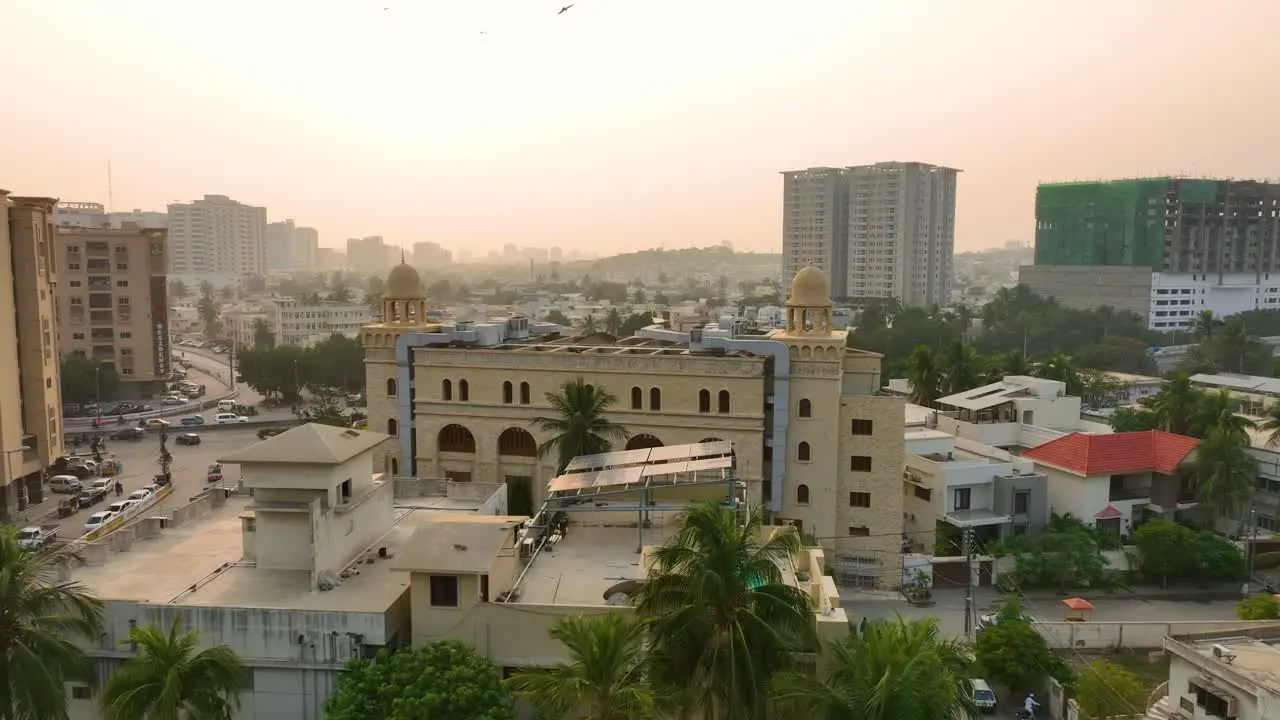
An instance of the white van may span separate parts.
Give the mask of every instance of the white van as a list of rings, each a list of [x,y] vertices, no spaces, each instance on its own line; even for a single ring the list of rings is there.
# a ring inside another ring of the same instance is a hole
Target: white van
[[[81,491],[83,484],[79,479],[72,475],[55,475],[50,479],[49,484],[50,491],[56,493],[77,494]]]
[[[223,399],[218,402],[218,410],[221,412],[233,412],[237,404],[235,400],[231,399]]]
[[[995,693],[987,682],[982,679],[973,679],[969,681],[972,687],[973,697],[976,705],[984,714],[995,713],[997,709],[997,701]]]
[[[233,412],[223,413],[225,412],[220,412],[215,417],[215,424],[228,424],[243,423],[247,422],[247,417],[240,416]]]

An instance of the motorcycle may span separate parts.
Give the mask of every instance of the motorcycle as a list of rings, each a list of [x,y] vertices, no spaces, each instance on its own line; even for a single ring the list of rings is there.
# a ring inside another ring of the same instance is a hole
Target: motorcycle
[[[1016,720],[1033,720],[1034,717],[1032,712],[1030,712],[1024,709],[1018,709],[1015,715]]]

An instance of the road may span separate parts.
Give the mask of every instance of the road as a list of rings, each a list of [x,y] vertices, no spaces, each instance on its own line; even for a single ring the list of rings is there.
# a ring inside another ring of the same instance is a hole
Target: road
[[[200,433],[198,428],[190,428],[200,435],[202,442],[199,446],[181,446],[173,442],[178,431],[171,432],[168,445],[173,459],[170,470],[174,492],[150,511],[157,512],[163,509],[182,505],[207,488],[207,467],[222,456],[258,441],[256,436],[257,428],[249,429],[220,430]],[[142,441],[108,441],[107,451],[120,459],[124,466],[124,472],[117,477],[124,486],[123,496],[150,483],[158,471],[159,440],[157,434],[150,432]],[[116,499],[114,492],[105,503],[81,510],[70,518],[59,520],[54,518],[45,522],[61,526],[60,538],[66,540],[75,538],[83,533],[83,525],[88,516]],[[234,485],[240,481],[239,465],[225,465],[223,485]],[[56,510],[58,500],[67,496],[47,494],[46,504]]]

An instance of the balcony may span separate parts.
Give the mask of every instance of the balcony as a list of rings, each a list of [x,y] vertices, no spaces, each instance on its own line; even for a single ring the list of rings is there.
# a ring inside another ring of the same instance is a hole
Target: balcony
[[[85,256],[93,258],[108,258],[110,255],[110,247],[108,243],[104,242],[86,242],[85,247]]]
[[[110,292],[112,289],[112,284],[109,277],[101,276],[88,276],[87,287],[90,292]]]
[[[114,314],[109,310],[95,310],[90,313],[90,326],[110,326],[114,324]]]
[[[86,266],[88,271],[93,272],[109,272],[111,268],[111,260],[95,258],[90,258],[87,262]]]

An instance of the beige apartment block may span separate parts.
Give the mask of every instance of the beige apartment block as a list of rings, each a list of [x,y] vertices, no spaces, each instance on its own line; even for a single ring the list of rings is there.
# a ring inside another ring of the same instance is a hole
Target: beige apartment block
[[[899,582],[902,526],[903,400],[879,395],[881,356],[848,348],[846,332],[833,330],[829,283],[822,271],[809,267],[796,275],[788,305],[788,328],[765,335],[740,335],[712,324],[682,332],[656,325],[622,341],[606,334],[565,337],[518,316],[480,323],[433,324],[426,321],[425,294],[415,271],[403,263],[387,278],[382,322],[365,328],[369,427],[396,438],[379,449],[381,468],[392,474],[466,482],[527,484],[538,506],[556,472],[554,456],[538,457],[538,447],[553,437],[536,426],[536,418],[554,413],[547,396],[578,377],[616,397],[607,415],[630,433],[615,449],[638,449],[721,440],[733,443],[738,479],[744,482],[747,502],[765,507],[774,522],[795,525],[835,555],[832,564],[846,583],[895,587]]]
[[[170,370],[169,318],[167,298],[167,232],[162,229],[98,229],[67,227],[56,230],[54,253],[56,268],[62,277],[56,292],[61,354],[87,356],[118,372],[121,399],[147,399],[162,393]]]
[[[0,250],[8,259],[0,271],[0,369],[0,446],[4,455],[0,471],[0,517],[5,517],[43,499],[42,472],[52,460],[62,454],[59,360],[54,294],[56,266],[53,260],[53,198],[11,196],[0,188]]]

